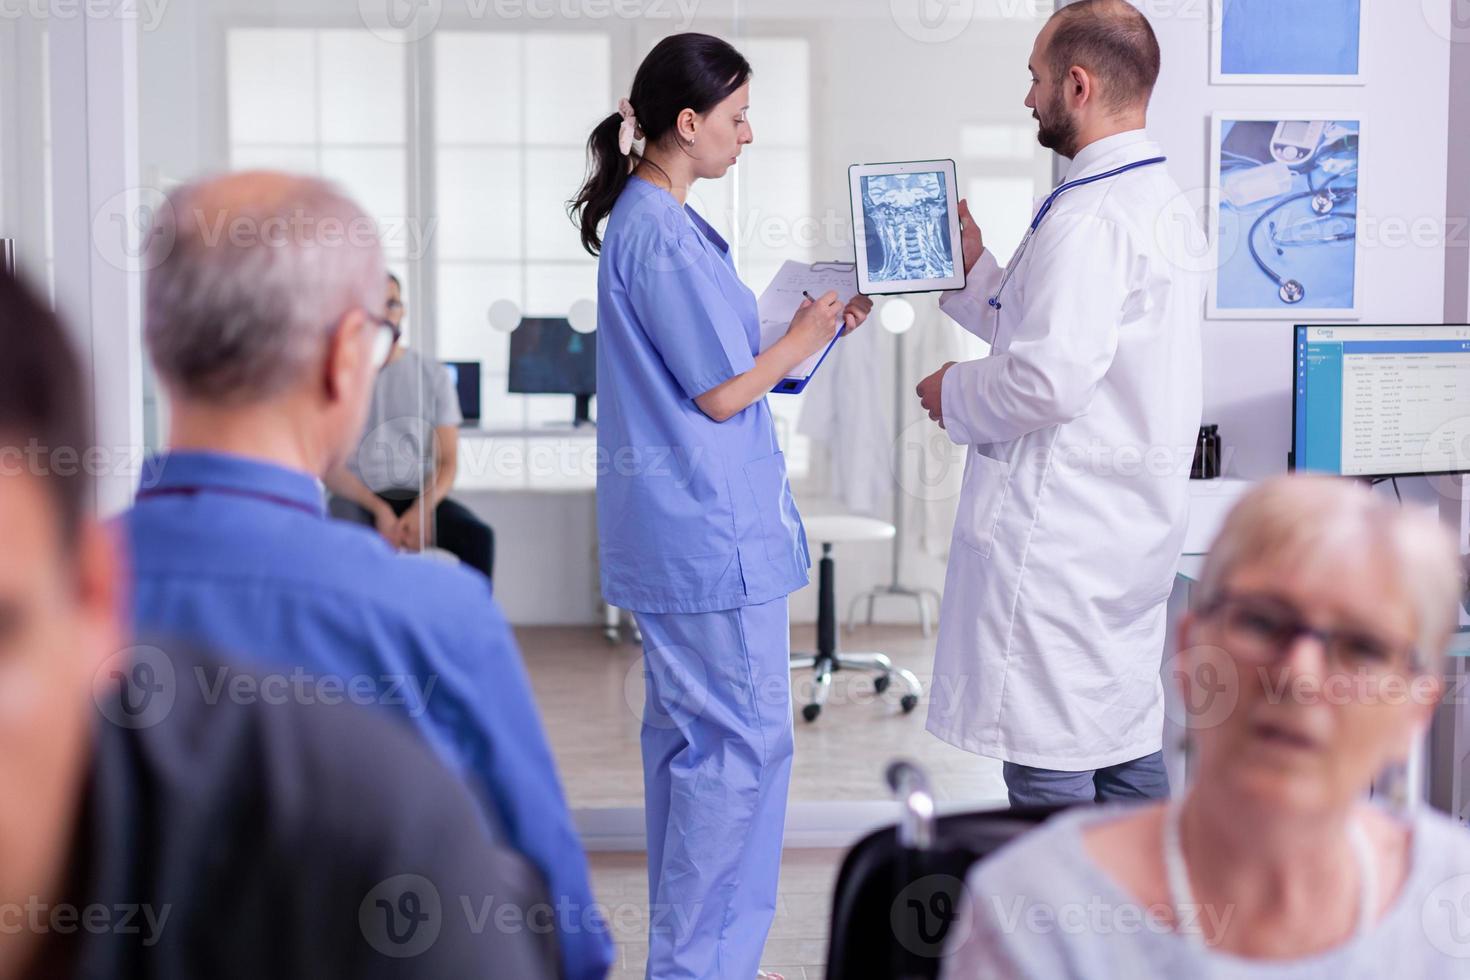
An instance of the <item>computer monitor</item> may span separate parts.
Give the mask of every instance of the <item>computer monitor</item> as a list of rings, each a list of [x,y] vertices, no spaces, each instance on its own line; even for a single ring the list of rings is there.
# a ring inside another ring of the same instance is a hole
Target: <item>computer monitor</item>
[[[1412,325],[1321,324],[1296,326],[1293,347],[1293,468],[1369,479],[1470,472],[1470,325]]]
[[[573,330],[567,318],[525,317],[510,335],[510,361],[508,390],[513,393],[534,394],[568,394],[576,396],[574,425],[590,423],[590,401],[596,390],[596,333],[583,334]]]
[[[463,424],[470,425],[478,424],[481,419],[481,363],[477,361],[463,361],[461,362],[444,362],[456,389]]]

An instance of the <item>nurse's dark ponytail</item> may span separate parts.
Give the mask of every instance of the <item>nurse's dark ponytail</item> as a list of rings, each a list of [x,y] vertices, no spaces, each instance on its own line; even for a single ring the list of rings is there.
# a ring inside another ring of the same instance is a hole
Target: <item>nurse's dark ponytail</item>
[[[686,108],[703,115],[747,82],[752,72],[746,59],[727,42],[706,34],[686,33],[667,36],[650,51],[637,70],[629,97],[640,130],[650,144],[658,144],[671,135],[679,115]],[[619,149],[619,129],[624,119],[615,111],[595,126],[587,142],[588,175],[576,198],[567,204],[570,217],[580,230],[582,245],[591,255],[597,255],[601,248],[600,225],[611,211],[641,157],[636,150],[626,158]]]

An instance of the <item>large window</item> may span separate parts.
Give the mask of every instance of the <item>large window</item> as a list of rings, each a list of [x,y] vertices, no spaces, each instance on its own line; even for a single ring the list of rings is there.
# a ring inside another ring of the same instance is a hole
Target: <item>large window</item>
[[[499,429],[525,428],[572,420],[572,398],[559,395],[518,395],[507,392],[509,335],[490,328],[486,312],[495,301],[510,300],[527,316],[566,317],[574,301],[596,299],[596,261],[583,250],[565,207],[584,177],[586,138],[595,124],[611,110],[611,43],[606,33],[507,33],[438,31],[434,35],[434,104],[437,243],[438,354],[445,360],[475,360],[483,363],[484,413],[487,425]]]
[[[230,29],[227,39],[230,162],[233,168],[263,167],[318,174],[339,182],[378,222],[390,268],[402,270],[411,246],[406,195],[405,48],[360,30],[268,29]]]
[[[434,31],[418,49],[422,88],[433,93],[420,118],[407,103],[409,48],[357,29],[237,28],[227,31],[228,150],[231,166],[276,168],[323,175],[342,184],[378,220],[390,268],[414,283],[432,284],[432,300],[416,307],[433,319],[433,354],[441,360],[481,362],[483,426],[502,433],[483,483],[504,488],[590,482],[589,467],[531,467],[538,431],[571,421],[572,397],[508,392],[510,335],[490,325],[491,305],[508,300],[525,316],[565,317],[576,301],[596,299],[596,260],[586,254],[565,209],[584,176],[586,136],[613,107],[613,36],[599,31]],[[810,261],[838,251],[811,210],[810,44],[801,37],[755,37],[740,42],[755,71],[761,106],[751,116],[757,144],[723,180],[700,183],[690,202],[730,241],[741,276],[759,294],[785,259]],[[801,398],[784,396],[770,401],[794,477],[807,471],[808,447],[795,430]],[[416,186],[409,187],[410,158],[416,155]]]
[[[0,236],[14,240],[17,270],[55,301],[55,254],[52,205],[52,150],[49,34],[43,21],[22,16],[11,19],[0,18],[0,177]]]
[[[1007,123],[964,124],[960,133],[963,167],[971,175],[966,190],[971,210],[984,233],[986,247],[1004,262],[1014,253],[1032,218],[1032,204],[1038,185],[1037,179],[1048,162],[1045,156],[1038,153],[1035,126]]]
[[[809,262],[825,258],[840,258],[834,243],[825,240],[825,225],[812,212],[810,122],[810,44],[799,37],[741,37],[737,44],[752,66],[753,109],[750,117],[754,142],[722,180],[697,184],[689,202],[731,243],[742,279],[759,296],[786,259]],[[803,395],[774,395],[768,398],[791,477],[800,479],[809,471],[809,440],[795,432]],[[824,248],[834,254],[817,254]]]

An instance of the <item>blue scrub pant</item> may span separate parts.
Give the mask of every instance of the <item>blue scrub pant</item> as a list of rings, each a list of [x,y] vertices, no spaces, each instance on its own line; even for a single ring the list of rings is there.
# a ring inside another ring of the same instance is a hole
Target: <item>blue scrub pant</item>
[[[1011,806],[1050,805],[1168,798],[1170,794],[1168,777],[1161,751],[1137,759],[1096,770],[1062,771],[1025,766],[1007,762],[1003,764],[1003,774]]]
[[[793,746],[787,599],[762,604],[706,613],[636,614],[643,634],[646,701],[642,731],[650,897],[648,980],[754,980],[775,910]]]

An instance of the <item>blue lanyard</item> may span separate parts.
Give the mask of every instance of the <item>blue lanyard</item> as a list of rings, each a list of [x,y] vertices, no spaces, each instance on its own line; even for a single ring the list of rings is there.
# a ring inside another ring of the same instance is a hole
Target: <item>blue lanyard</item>
[[[1038,211],[1006,269],[997,292],[988,299],[989,306],[997,310],[1003,309],[1000,298],[1014,271],[1035,233],[1059,196],[1071,189],[1118,176],[1138,168],[1165,163],[1166,157],[1160,156],[1133,162],[1103,173],[1063,183],[1048,196]]]
[[[220,486],[177,485],[142,489],[136,495],[136,500],[142,500],[172,496],[195,497],[203,493],[212,493],[252,499],[298,510],[319,518],[324,516],[321,510],[299,501],[275,494],[243,488]]]

